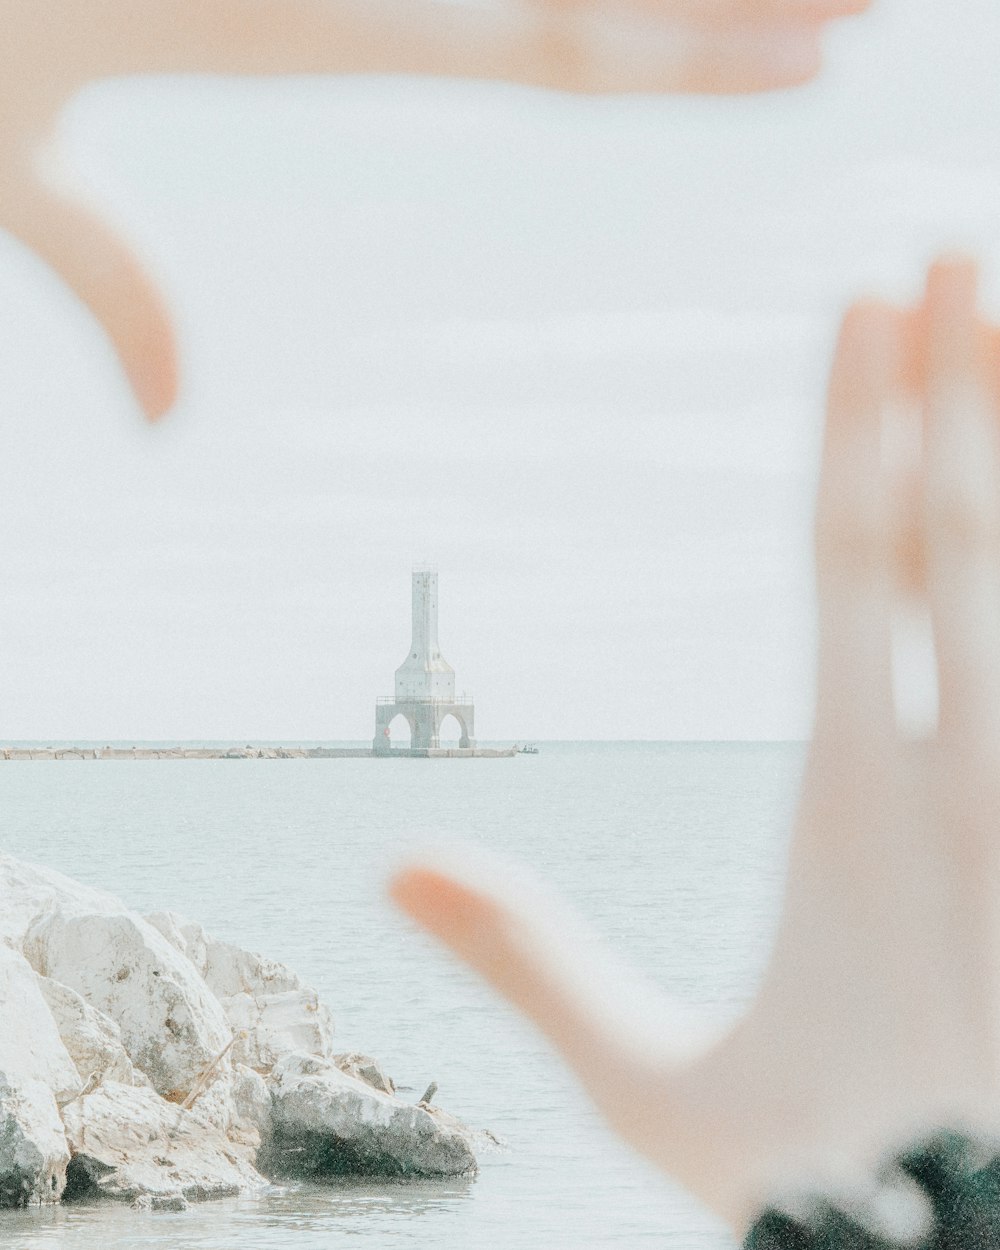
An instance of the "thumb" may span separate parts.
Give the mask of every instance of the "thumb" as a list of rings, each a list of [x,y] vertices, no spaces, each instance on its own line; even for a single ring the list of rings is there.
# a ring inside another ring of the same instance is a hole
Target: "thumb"
[[[626,1136],[636,1137],[638,1126],[629,1125],[632,1111],[639,1120],[651,1079],[662,1081],[674,1069],[681,1069],[707,1046],[706,1026],[606,949],[568,905],[520,865],[491,854],[462,850],[425,856],[398,869],[388,885],[391,898],[410,917],[444,943],[539,1027],[561,1052],[607,1115]]]
[[[138,260],[112,228],[69,192],[43,181],[34,170],[25,170],[7,186],[0,207],[0,225],[13,233],[50,265],[97,318],[114,347],[142,410],[153,421],[166,413],[177,395],[177,371],[174,336],[162,299]]]

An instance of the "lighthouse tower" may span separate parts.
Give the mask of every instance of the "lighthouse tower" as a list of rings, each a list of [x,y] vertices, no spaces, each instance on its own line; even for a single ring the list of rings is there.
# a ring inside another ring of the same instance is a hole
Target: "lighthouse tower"
[[[376,754],[388,754],[391,750],[388,726],[399,713],[407,719],[411,732],[410,749],[438,748],[440,727],[446,716],[453,715],[461,728],[460,748],[474,748],[474,707],[471,698],[456,697],[454,670],[441,655],[438,639],[438,574],[432,568],[418,568],[412,573],[412,636],[408,654],[395,673],[395,695],[378,698],[376,706],[376,723],[373,747]]]

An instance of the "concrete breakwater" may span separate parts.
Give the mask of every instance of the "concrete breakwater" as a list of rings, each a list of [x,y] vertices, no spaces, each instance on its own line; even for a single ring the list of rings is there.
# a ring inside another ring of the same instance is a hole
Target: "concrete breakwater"
[[[518,748],[395,748],[388,752],[377,753],[369,748],[311,747],[254,745],[213,747],[166,746],[156,747],[87,746],[75,745],[37,747],[24,745],[0,747],[0,760],[10,761],[61,760],[194,760],[217,759],[314,759],[359,758],[395,759],[408,758],[509,758],[519,753]]]

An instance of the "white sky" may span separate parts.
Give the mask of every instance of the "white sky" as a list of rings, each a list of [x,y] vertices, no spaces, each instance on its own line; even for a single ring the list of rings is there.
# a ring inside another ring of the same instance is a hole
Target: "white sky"
[[[181,327],[184,373],[182,405],[162,429],[143,429],[100,333],[53,277],[14,241],[0,236],[0,389],[4,451],[0,468],[0,737],[8,739],[369,738],[375,695],[389,692],[408,643],[410,565],[429,559],[441,570],[441,646],[476,701],[479,737],[804,737],[811,712],[813,631],[808,529],[825,370],[839,309],[866,288],[906,297],[936,247],[972,245],[989,263],[992,294],[1000,290],[1000,8],[992,1],[880,0],[873,13],[833,35],[827,76],[808,90],[757,100],[580,100],[501,86],[397,79],[153,80],[101,84],[74,103],[63,128],[72,160],[160,274]]]

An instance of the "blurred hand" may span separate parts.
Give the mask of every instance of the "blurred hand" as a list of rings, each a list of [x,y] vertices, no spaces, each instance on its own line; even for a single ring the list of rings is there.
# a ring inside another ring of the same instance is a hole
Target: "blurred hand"
[[[0,223],[43,257],[91,309],[112,341],[143,410],[154,419],[172,405],[177,386],[174,340],[163,303],[140,263],[110,227],[74,191],[49,144],[55,119],[65,102],[89,81],[109,76],[156,72],[231,73],[411,73],[501,79],[575,91],[751,91],[791,85],[811,78],[818,69],[820,30],[828,19],[857,11],[867,0],[502,0],[453,3],[446,0],[0,0]]]
[[[782,919],[770,963],[755,1001],[726,1036],[708,1035],[599,949],[561,902],[497,864],[416,863],[397,874],[390,889],[396,902],[524,1011],[556,1044],[614,1127],[633,1145],[683,1182],[741,1233],[771,1196],[794,1190],[859,1186],[885,1152],[934,1127],[998,1127],[1000,1116],[1000,417],[996,340],[977,319],[975,267],[959,260],[936,264],[916,315],[869,303],[852,308],[843,324],[830,385],[817,518],[819,642],[816,722],[791,849]],[[902,611],[926,610],[933,626],[939,699],[938,723],[925,739],[911,740],[896,726],[891,661],[894,625]],[[912,457],[892,453],[909,442]]]

